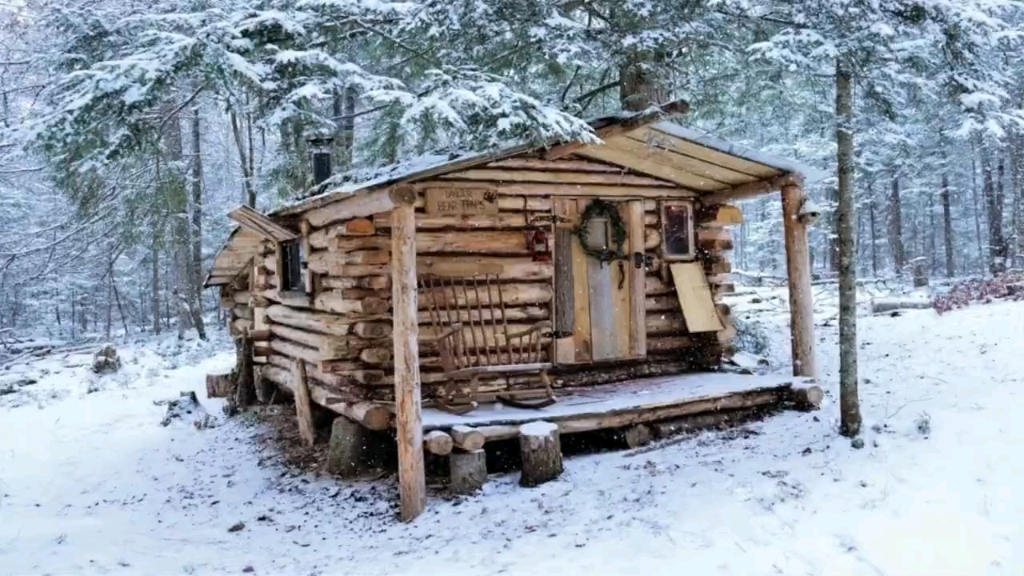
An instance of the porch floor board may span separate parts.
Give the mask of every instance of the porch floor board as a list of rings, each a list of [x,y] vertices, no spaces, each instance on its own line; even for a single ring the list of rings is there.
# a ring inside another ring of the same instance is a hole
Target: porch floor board
[[[542,420],[557,423],[562,431],[568,433],[620,426],[626,417],[630,424],[732,408],[731,402],[739,398],[764,397],[764,404],[783,400],[795,385],[808,383],[810,379],[783,375],[749,375],[729,373],[707,372],[639,379],[592,387],[559,390],[557,403],[541,409],[523,409],[495,403],[484,404],[465,415],[455,415],[436,408],[423,408],[422,423],[424,431],[446,430],[459,425],[474,427],[483,431],[489,440],[513,437],[515,428],[522,424]]]

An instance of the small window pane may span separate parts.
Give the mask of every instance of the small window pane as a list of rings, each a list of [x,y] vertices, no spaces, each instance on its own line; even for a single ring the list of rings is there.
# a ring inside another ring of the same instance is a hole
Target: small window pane
[[[300,241],[287,241],[282,243],[282,269],[283,267],[282,289],[289,291],[304,291],[304,277],[302,269],[302,255]]]
[[[665,217],[664,228],[665,235],[664,248],[667,256],[687,256],[692,255],[692,232],[691,211],[688,205],[676,204],[678,205],[665,205],[664,210]]]

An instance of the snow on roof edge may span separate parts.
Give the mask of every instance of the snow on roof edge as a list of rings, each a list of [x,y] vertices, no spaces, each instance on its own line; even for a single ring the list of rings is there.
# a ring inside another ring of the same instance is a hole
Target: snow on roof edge
[[[791,159],[773,155],[765,152],[716,138],[700,131],[669,122],[664,121],[654,124],[654,128],[671,136],[690,141],[721,152],[784,171],[802,175],[807,183],[813,183],[828,177],[827,173],[813,166]]]

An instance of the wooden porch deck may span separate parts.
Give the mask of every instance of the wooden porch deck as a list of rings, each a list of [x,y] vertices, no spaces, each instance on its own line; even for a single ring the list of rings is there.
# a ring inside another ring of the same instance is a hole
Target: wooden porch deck
[[[722,411],[781,405],[799,405],[807,403],[807,391],[813,388],[820,402],[820,390],[813,386],[814,379],[781,375],[751,375],[707,372],[640,379],[588,388],[567,389],[560,391],[557,404],[541,409],[523,409],[497,404],[486,404],[467,414],[457,415],[434,408],[423,408],[422,425],[425,432],[436,430],[448,431],[457,426],[468,427],[483,434],[486,441],[509,439],[519,436],[519,427],[530,422],[543,421],[557,424],[560,434],[567,434],[619,427]]]

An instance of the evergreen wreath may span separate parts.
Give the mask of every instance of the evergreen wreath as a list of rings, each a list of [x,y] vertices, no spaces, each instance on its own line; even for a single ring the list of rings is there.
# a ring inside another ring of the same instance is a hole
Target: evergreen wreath
[[[594,199],[587,207],[581,216],[581,220],[576,230],[576,234],[585,253],[603,263],[626,258],[623,248],[626,237],[626,226],[618,209],[615,205],[599,199]],[[602,249],[596,249],[589,247],[588,241],[590,221],[596,217],[607,218],[611,227],[610,248]]]

